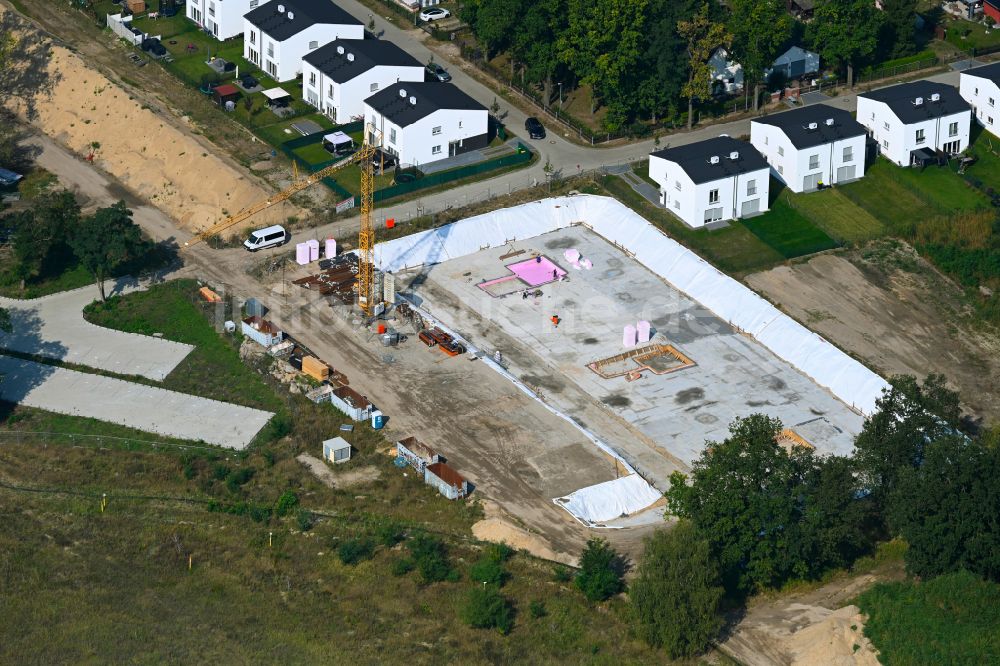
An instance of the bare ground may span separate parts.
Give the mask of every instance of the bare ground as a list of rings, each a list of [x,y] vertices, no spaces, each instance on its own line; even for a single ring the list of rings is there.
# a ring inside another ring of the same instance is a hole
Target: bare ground
[[[746,277],[746,283],[802,323],[863,361],[882,375],[909,374],[921,378],[930,373],[942,373],[959,393],[968,412],[988,423],[1000,421],[1000,337],[975,323],[959,289],[906,246],[891,250],[858,250],[839,255],[822,255],[800,264],[782,266]]]
[[[296,458],[303,466],[319,480],[330,488],[345,488],[370,482],[378,478],[381,470],[373,466],[352,467],[342,470],[334,471],[326,462],[307,453],[300,453]]]

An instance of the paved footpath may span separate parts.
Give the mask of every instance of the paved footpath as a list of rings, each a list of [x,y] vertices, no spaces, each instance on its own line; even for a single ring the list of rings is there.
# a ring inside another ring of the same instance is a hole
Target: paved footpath
[[[20,300],[0,297],[0,307],[7,308],[10,313],[13,331],[9,333],[0,332],[0,348],[126,375],[137,375],[161,381],[194,349],[189,345],[148,336],[112,330],[89,323],[83,317],[83,308],[94,301],[98,293],[95,285],[29,300]],[[107,282],[107,293],[122,293],[142,288],[139,283],[131,279]]]
[[[93,374],[84,373],[7,356],[0,355],[0,400],[63,414],[93,418],[174,438],[204,442],[238,450],[244,449],[274,414],[269,412]]]

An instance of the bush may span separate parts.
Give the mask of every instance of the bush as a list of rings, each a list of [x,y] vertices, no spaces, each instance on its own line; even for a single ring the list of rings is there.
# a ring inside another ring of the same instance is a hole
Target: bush
[[[213,466],[213,478],[220,481],[224,480],[229,476],[231,471],[229,467],[220,463]]]
[[[580,560],[580,571],[577,575],[575,582],[577,587],[589,601],[594,602],[606,600],[621,591],[622,586],[620,558],[611,546],[603,539],[595,538],[588,541]]]
[[[285,490],[275,503],[275,514],[279,517],[283,517],[286,515],[298,505],[299,501],[297,495],[290,490]]]
[[[409,558],[402,558],[393,562],[391,572],[395,577],[404,576],[413,570],[415,566],[413,560]]]
[[[236,494],[240,492],[242,486],[250,480],[255,475],[255,470],[250,467],[245,467],[229,473],[226,477],[226,486],[230,493]]]
[[[381,523],[375,530],[375,539],[381,545],[387,548],[391,548],[404,539],[402,528],[396,523],[392,521]]]
[[[343,564],[353,566],[363,560],[371,558],[374,553],[374,545],[367,539],[355,538],[343,542],[339,545],[337,551],[338,557]]]
[[[416,567],[420,574],[422,581],[426,584],[443,581],[453,577],[453,572],[447,557],[447,551],[445,546],[439,539],[427,534],[419,534],[410,541],[408,545]]]
[[[497,563],[503,563],[512,557],[516,552],[516,550],[504,542],[499,543],[492,543],[487,546],[484,553],[484,559],[489,559]]]
[[[476,628],[494,628],[504,635],[510,632],[513,625],[513,612],[508,602],[495,588],[487,586],[476,586],[469,590],[466,601],[461,612],[462,619],[470,626]]]
[[[500,563],[488,556],[485,556],[470,567],[469,574],[469,579],[477,583],[485,583],[497,587],[501,587],[505,581],[507,575]]]
[[[547,614],[547,611],[544,603],[537,600],[532,600],[529,605],[529,612],[532,618],[537,619],[543,617]]]
[[[311,530],[315,523],[315,517],[313,513],[304,509],[299,509],[297,516],[297,522],[300,530],[304,532]]]
[[[559,564],[553,567],[553,580],[556,582],[564,583],[572,581],[573,575],[570,569],[563,565]]]

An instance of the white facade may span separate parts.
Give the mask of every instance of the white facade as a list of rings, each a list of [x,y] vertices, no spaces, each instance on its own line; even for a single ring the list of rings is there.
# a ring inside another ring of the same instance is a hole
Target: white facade
[[[303,60],[302,64],[303,84],[303,99],[326,115],[333,121],[341,124],[350,122],[352,118],[365,116],[364,99],[396,82],[423,82],[425,69],[421,66],[401,66],[377,65],[348,81],[339,83],[326,76],[317,68]]]
[[[742,91],[744,83],[742,66],[729,58],[726,48],[718,47],[709,59],[709,65],[712,70],[712,84],[713,90],[722,90],[727,93],[732,94]]]
[[[911,166],[911,152],[923,148],[943,151],[950,154],[956,154],[965,150],[969,144],[971,119],[971,112],[968,110],[909,123],[903,123],[886,103],[859,95],[857,99],[857,119],[877,142],[882,155],[901,167]],[[920,100],[924,105],[932,100]]]
[[[302,59],[307,53],[336,39],[364,39],[364,25],[354,25],[315,23],[282,41],[275,40],[244,18],[244,58],[258,67],[266,74],[279,83],[295,79],[302,71]]]
[[[252,9],[267,3],[270,0],[187,0],[186,7],[186,16],[197,25],[219,40],[225,40],[242,35],[245,28],[244,15]]]
[[[751,143],[765,158],[771,166],[771,174],[795,193],[814,191],[820,184],[831,185],[856,179],[864,175],[866,135],[834,140],[805,148],[797,148],[781,128],[771,124],[751,121]]]
[[[691,227],[698,228],[714,222],[732,220],[767,211],[769,206],[769,171],[766,167],[702,183],[695,183],[683,168],[677,163],[651,154],[649,165],[649,177],[660,185],[660,203]],[[722,155],[719,160],[731,159],[728,155]]]
[[[375,130],[381,133],[381,146],[386,152],[397,156],[401,166],[418,166],[446,158],[460,152],[465,140],[481,137],[488,132],[488,110],[439,109],[405,127],[399,126],[364,102],[364,116],[366,123],[371,123]]]
[[[972,112],[978,123],[995,136],[1000,137],[1000,86],[992,79],[980,77],[963,71],[960,76],[960,84],[959,89],[960,95],[972,106]]]

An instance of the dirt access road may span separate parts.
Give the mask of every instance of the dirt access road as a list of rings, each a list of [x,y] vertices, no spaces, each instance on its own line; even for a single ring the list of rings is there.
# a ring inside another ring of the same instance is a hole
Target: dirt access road
[[[818,256],[806,262],[782,266],[746,277],[746,283],[797,320],[841,347],[886,377],[896,374],[911,374],[921,379],[929,373],[942,373],[959,392],[967,411],[990,424],[1000,422],[1000,337],[975,325],[959,288],[916,255],[909,247],[883,253],[861,250]]]

